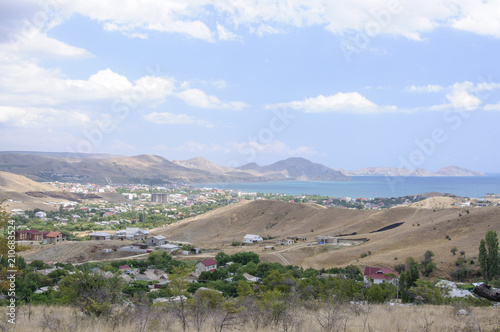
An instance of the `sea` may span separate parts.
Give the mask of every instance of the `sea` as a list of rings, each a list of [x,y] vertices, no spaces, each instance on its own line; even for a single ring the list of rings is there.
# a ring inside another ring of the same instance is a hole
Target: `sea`
[[[283,181],[261,182],[229,183],[206,183],[193,185],[199,188],[211,188],[235,190],[252,193],[268,193],[294,195],[316,195],[332,197],[371,198],[381,197],[386,198],[420,194],[432,192],[447,193],[464,197],[475,198],[484,197],[486,193],[500,194],[500,174],[488,174],[487,176],[475,177],[406,177],[372,176],[354,176],[350,182],[321,181]]]

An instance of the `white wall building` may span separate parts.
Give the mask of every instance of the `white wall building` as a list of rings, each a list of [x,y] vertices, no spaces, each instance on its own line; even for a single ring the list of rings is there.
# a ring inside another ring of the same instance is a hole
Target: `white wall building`
[[[252,234],[246,234],[243,239],[243,243],[251,244],[256,243],[263,241],[263,239],[261,236]]]

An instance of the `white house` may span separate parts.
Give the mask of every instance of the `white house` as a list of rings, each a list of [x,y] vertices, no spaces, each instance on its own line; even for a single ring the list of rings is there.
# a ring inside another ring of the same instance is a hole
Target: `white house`
[[[35,217],[38,218],[42,219],[47,217],[47,214],[46,213],[42,211],[39,211],[35,213]]]
[[[243,273],[243,276],[247,281],[252,282],[260,282],[260,278],[253,276],[247,273]]]
[[[263,241],[263,239],[261,236],[252,234],[246,234],[243,239],[243,243],[251,244],[256,243]]]
[[[292,239],[277,239],[276,241],[276,245],[290,245],[294,244],[295,241]]]
[[[135,228],[127,228],[124,230],[120,230],[116,231],[115,236],[115,238],[119,239],[136,240],[142,240],[146,239],[149,234],[149,230],[142,230],[139,228],[133,227]]]
[[[162,244],[164,245],[160,245],[156,248],[166,251],[170,254],[180,249],[181,247],[177,245],[169,244]]]
[[[110,234],[105,232],[94,232],[90,234],[89,233],[90,240],[110,240]]]

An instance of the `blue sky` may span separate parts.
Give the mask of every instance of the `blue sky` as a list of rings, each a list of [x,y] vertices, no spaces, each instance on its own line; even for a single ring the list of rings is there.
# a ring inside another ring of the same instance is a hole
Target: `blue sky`
[[[0,150],[109,153],[123,155],[156,154],[171,160],[202,156],[219,164],[233,166],[254,162],[266,164],[294,156],[300,156],[333,168],[354,169],[379,166],[437,169],[444,166],[455,165],[486,172],[500,173],[500,159],[497,152],[500,132],[500,2],[468,0],[429,1],[361,0],[355,2],[315,0],[253,1],[233,0],[133,1],[21,0],[0,5]]]

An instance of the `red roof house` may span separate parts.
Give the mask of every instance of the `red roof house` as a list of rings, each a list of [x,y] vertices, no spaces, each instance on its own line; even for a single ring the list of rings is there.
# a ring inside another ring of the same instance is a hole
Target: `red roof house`
[[[195,265],[195,271],[197,275],[201,274],[201,272],[212,271],[216,270],[217,268],[217,264],[215,260],[211,259],[206,259],[199,262]]]
[[[385,282],[392,282],[397,279],[399,278],[399,274],[395,272],[388,268],[384,268],[370,267],[366,266],[364,272],[364,279],[365,283],[372,282],[376,284],[379,284]]]

